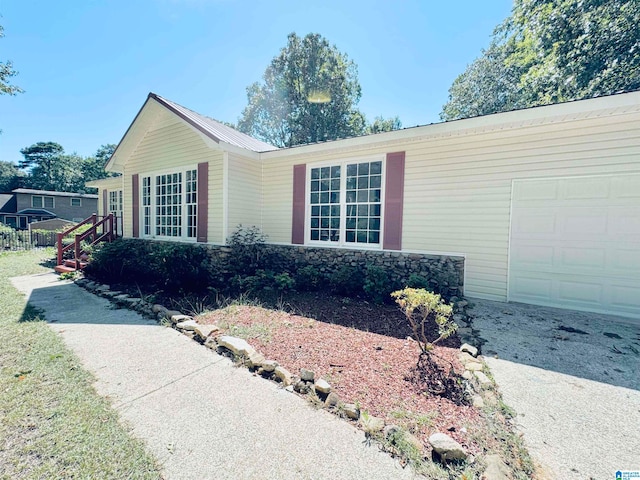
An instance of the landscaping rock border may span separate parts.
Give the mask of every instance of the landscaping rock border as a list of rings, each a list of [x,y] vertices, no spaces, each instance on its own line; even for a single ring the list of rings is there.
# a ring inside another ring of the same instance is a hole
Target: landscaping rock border
[[[255,374],[281,384],[287,391],[310,397],[311,402],[331,412],[360,425],[368,436],[380,435],[388,441],[397,433],[398,427],[385,424],[384,420],[370,415],[363,416],[357,404],[343,402],[325,379],[316,378],[313,371],[302,368],[297,376],[293,374],[280,365],[274,360],[268,359],[243,339],[222,334],[217,325],[200,325],[190,316],[159,304],[151,304],[143,298],[131,296],[122,292],[111,290],[110,285],[104,285],[82,277],[74,279],[75,284],[95,294],[106,298],[119,307],[130,309],[175,329],[219,354],[230,357],[234,362],[245,366]],[[470,324],[470,319],[466,312],[467,302],[453,296],[452,301],[455,313],[454,320],[460,327],[458,331],[464,343],[460,348],[459,359],[465,368],[462,376],[466,381],[466,390],[474,407],[482,408],[487,404],[495,406],[497,398],[492,389],[494,382],[482,371],[486,369],[482,357],[478,356],[479,348],[469,343],[476,343]],[[460,445],[443,432],[436,432],[430,436],[429,443],[441,462],[456,461],[464,459],[474,460]],[[422,442],[408,433],[404,432],[411,444],[420,451],[424,449]],[[498,467],[489,467],[484,478],[501,478],[492,471]]]

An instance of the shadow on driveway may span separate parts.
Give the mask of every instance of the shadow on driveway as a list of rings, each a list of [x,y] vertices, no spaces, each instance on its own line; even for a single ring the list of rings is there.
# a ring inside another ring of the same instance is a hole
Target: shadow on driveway
[[[640,391],[640,321],[607,315],[514,303],[505,303],[482,300],[471,300],[472,307],[469,311],[473,330],[481,346],[481,352],[487,357],[492,357],[616,386],[620,386]]]

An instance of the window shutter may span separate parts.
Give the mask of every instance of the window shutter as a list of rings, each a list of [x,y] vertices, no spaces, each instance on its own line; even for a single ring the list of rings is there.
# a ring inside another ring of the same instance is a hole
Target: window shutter
[[[197,242],[207,242],[208,220],[208,162],[203,162],[198,164],[197,171],[197,234]]]
[[[103,216],[105,216],[105,218],[108,214],[108,190],[104,188],[102,196],[103,209]]]
[[[139,237],[139,175],[135,173],[132,177],[132,237]]]
[[[292,244],[304,244],[305,232],[305,198],[306,176],[306,164],[300,164],[293,167],[293,182],[292,237]]]
[[[387,154],[386,159],[386,166],[385,199],[383,243],[383,248],[387,250],[402,250],[402,230],[404,186],[405,152],[396,152]]]

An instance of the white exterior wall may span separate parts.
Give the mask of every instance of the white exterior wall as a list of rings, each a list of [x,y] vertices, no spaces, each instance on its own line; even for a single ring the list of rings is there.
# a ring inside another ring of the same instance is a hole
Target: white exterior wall
[[[303,146],[296,157],[296,150],[266,154],[263,168],[263,228],[271,241],[289,243],[291,239],[292,165],[365,156],[369,154],[406,151],[405,188],[403,223],[403,251],[463,254],[465,258],[465,295],[506,301],[509,239],[511,184],[513,179],[640,172],[640,112],[630,112],[626,114],[596,116],[570,121],[559,120],[544,124],[499,128],[484,132],[462,132],[423,139],[409,138],[373,147],[362,145],[327,154],[307,153]],[[327,143],[327,151],[333,146]]]
[[[132,237],[132,175],[137,174],[158,173],[177,168],[196,167],[198,163],[209,162],[209,176],[208,195],[209,199],[208,222],[208,240],[212,243],[223,243],[222,176],[223,151],[211,149],[196,132],[176,116],[168,113],[155,122],[153,126],[149,129],[126,162],[124,174],[124,190],[123,194],[124,212],[124,237]]]
[[[226,237],[235,231],[240,223],[244,227],[257,226],[262,227],[261,211],[262,199],[262,167],[260,161],[241,156],[230,152],[227,156],[227,207],[227,228]]]

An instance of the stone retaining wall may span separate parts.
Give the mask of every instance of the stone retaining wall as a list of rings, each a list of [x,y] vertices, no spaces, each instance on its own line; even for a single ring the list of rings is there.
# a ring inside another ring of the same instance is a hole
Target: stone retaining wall
[[[457,256],[435,255],[397,252],[299,246],[277,245],[265,245],[267,251],[278,253],[282,258],[282,270],[292,267],[296,269],[309,265],[316,267],[322,273],[327,276],[346,265],[361,268],[363,271],[368,264],[384,268],[388,273],[390,280],[400,286],[404,286],[411,275],[415,275],[425,278],[429,283],[429,289],[441,293],[445,298],[463,297],[464,279],[464,258]],[[222,262],[226,261],[231,251],[231,247],[217,246],[208,246],[213,256]]]

